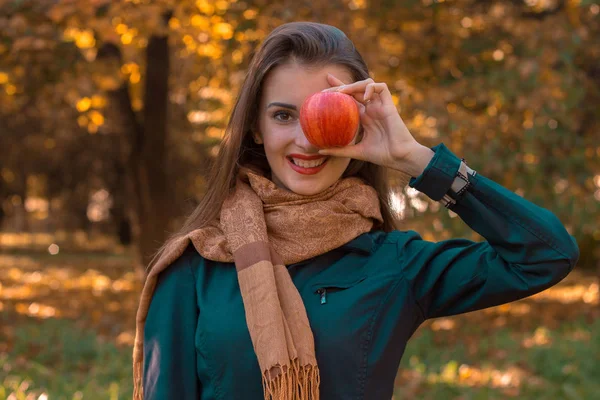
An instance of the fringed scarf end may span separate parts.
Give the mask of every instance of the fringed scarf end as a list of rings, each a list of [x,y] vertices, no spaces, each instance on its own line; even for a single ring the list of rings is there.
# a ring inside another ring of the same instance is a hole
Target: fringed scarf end
[[[318,367],[315,365],[306,365],[300,366],[298,359],[294,359],[289,367],[285,366],[277,369],[282,370],[276,377],[270,378],[271,373],[267,372],[263,373],[262,379],[264,395],[264,400],[319,400],[319,392],[320,376]]]

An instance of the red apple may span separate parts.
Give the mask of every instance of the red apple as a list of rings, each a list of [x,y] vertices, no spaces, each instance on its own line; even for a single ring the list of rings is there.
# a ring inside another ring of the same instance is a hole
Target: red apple
[[[357,131],[360,120],[359,109],[354,99],[349,95],[337,92],[317,92],[306,99],[301,107],[299,120],[304,134],[310,143],[319,148],[343,147],[351,143]]]

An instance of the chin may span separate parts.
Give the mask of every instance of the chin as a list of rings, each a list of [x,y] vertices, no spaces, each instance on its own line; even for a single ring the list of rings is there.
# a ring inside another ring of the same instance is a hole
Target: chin
[[[337,182],[343,174],[343,170],[338,173],[336,173],[337,168],[331,169],[326,168],[316,175],[302,175],[291,169],[288,171],[285,169],[290,167],[286,165],[282,170],[277,170],[280,172],[283,179],[279,179],[272,172],[271,179],[275,182],[277,186],[285,188],[290,191],[303,196],[312,196],[323,192]]]
[[[308,181],[303,182],[296,179],[290,179],[283,183],[287,189],[297,194],[304,196],[312,196],[316,194],[320,193],[335,183],[323,180],[313,181],[312,182]]]
[[[297,194],[305,196],[310,196],[315,195],[327,189],[331,185],[324,185],[322,182],[316,185],[313,183],[304,183],[292,182],[287,186],[289,190]]]

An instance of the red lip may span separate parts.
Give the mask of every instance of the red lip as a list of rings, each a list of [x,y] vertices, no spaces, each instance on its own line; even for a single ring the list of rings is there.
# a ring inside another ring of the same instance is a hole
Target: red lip
[[[291,159],[288,157],[286,158],[291,168],[297,172],[304,175],[312,175],[317,173],[321,171],[327,164],[329,160],[325,160],[322,164],[316,167],[310,168],[305,168],[297,165],[293,163]]]
[[[307,160],[315,160],[319,159],[326,158],[326,156],[320,155],[314,155],[310,156],[299,154],[291,154],[287,156],[289,157],[298,158],[298,159]]]

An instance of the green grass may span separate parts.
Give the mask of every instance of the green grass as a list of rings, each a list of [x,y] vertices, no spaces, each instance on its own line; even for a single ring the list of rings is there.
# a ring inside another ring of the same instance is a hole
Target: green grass
[[[86,399],[101,400],[132,399],[132,346],[115,344],[130,342],[141,286],[131,269],[131,259],[126,255],[114,253],[61,253],[57,257],[37,252],[13,254],[0,252],[0,400]],[[574,272],[558,285],[537,296],[507,305],[449,318],[425,322],[409,342],[397,377],[394,399],[488,400],[513,398],[524,399],[600,399],[600,314],[597,277]],[[54,314],[44,314],[43,310],[53,310]]]
[[[581,319],[573,322],[566,322],[554,331],[540,328],[533,332],[516,333],[504,327],[491,335],[480,336],[477,325],[465,326],[460,330],[469,333],[464,342],[458,336],[450,340],[451,335],[462,335],[458,332],[433,330],[422,328],[409,343],[401,365],[395,399],[459,399],[463,400],[516,398],[523,399],[591,399],[600,397],[600,319],[588,324]],[[15,328],[12,348],[9,352],[0,354],[0,399],[11,397],[18,400],[38,399],[41,394],[46,394],[48,399],[130,399],[132,391],[131,360],[131,347],[119,347],[98,338],[94,332],[81,330],[74,321],[53,319],[41,321],[32,320]],[[466,342],[478,338],[472,347]],[[446,335],[449,343],[443,343]]]
[[[80,330],[73,321],[56,319],[57,320],[31,321],[19,325],[14,332],[14,344],[9,352],[0,354],[0,399],[6,399],[12,394],[16,400],[38,399],[40,395],[46,394],[48,399],[105,399],[109,400],[130,399],[132,395],[131,347],[119,348],[112,343],[102,341],[93,332]]]
[[[550,330],[540,327],[533,332],[517,332],[504,328],[486,336],[472,335],[478,331],[477,325],[465,326],[462,330],[469,333],[467,340],[477,340],[471,348],[459,339],[452,345],[439,344],[439,337],[435,341],[435,335],[460,335],[460,333],[433,332],[429,329],[423,329],[410,341],[401,364],[398,387],[395,396],[400,399],[408,398],[429,399],[503,399],[510,397],[525,399],[600,399],[600,319],[588,324],[584,319],[561,324],[557,330]]]

